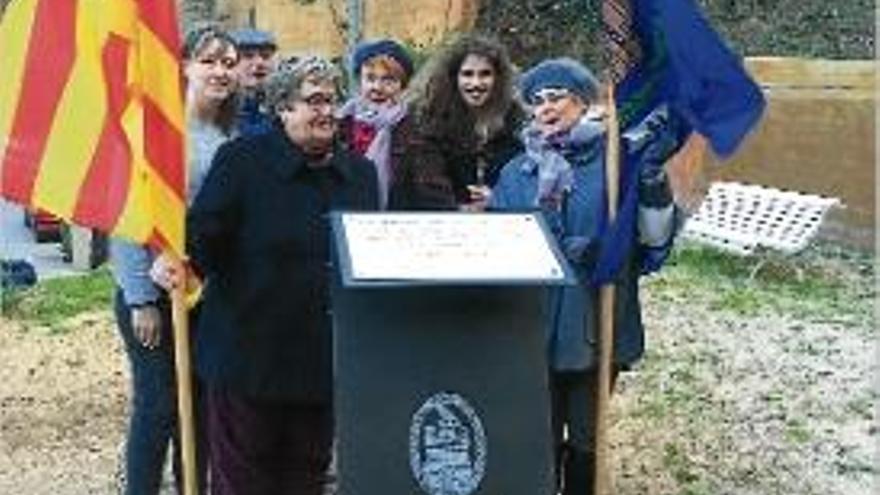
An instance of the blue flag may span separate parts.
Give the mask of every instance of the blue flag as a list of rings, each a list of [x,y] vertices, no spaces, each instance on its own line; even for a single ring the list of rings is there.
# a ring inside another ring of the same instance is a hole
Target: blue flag
[[[692,0],[604,0],[605,33],[609,42],[610,66],[614,75],[616,101],[622,135],[638,125],[664,104],[669,109],[668,136],[673,136],[678,145],[671,147],[663,143],[638,151],[628,149],[625,139],[621,147],[620,182],[620,201],[615,222],[604,225],[597,262],[592,278],[595,285],[611,282],[629,256],[637,231],[639,170],[647,160],[668,159],[693,131],[706,137],[715,153],[723,158],[731,156],[747,134],[759,121],[766,104],[762,91],[745,70],[739,57],[729,50]],[[658,270],[669,254],[671,246],[643,250],[640,257],[642,273]]]
[[[666,103],[697,132],[707,138],[714,152],[723,158],[729,157],[759,120],[765,107],[764,95],[745,70],[739,57],[730,51],[709,24],[693,0],[630,0],[632,12],[632,31],[641,49],[641,54],[617,85],[616,94],[622,130],[637,123],[661,103]]]

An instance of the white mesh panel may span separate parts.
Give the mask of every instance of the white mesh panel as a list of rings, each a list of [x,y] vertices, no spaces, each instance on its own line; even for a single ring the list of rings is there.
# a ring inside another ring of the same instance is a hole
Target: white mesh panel
[[[840,204],[838,199],[733,182],[716,182],[711,185],[707,196],[698,210],[685,224],[682,235],[686,238],[725,250],[744,255],[751,254],[757,246],[789,253],[793,253],[804,249],[816,233],[829,207]]]

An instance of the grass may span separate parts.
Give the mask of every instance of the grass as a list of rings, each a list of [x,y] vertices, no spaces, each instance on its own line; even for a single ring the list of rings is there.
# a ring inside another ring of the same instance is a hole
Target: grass
[[[873,393],[868,395],[852,399],[846,405],[847,412],[858,416],[868,421],[870,421],[873,417],[873,405],[876,398]]]
[[[799,418],[789,418],[785,425],[784,435],[787,440],[796,444],[805,444],[810,440],[812,435],[804,421]]]
[[[753,316],[765,312],[784,313],[805,319],[844,318],[866,321],[873,317],[873,301],[875,294],[873,279],[873,259],[868,256],[828,247],[814,249],[801,256],[789,258],[767,257],[755,276],[751,275],[759,259],[731,255],[709,248],[684,243],[676,248],[666,266],[659,274],[648,278],[647,288],[660,300],[700,299],[712,309],[729,311],[742,316]],[[2,313],[6,317],[54,327],[65,319],[86,311],[110,307],[113,290],[113,284],[108,270],[102,269],[83,276],[45,280],[30,289],[3,294]]]
[[[761,257],[738,257],[710,248],[682,242],[675,250],[663,270],[657,275],[648,279],[648,286],[660,300],[677,300],[698,298],[714,310],[727,310],[741,316],[755,316],[765,312],[790,315],[806,319],[841,318],[848,320],[864,321],[873,317],[873,300],[876,293],[873,282],[874,264],[870,256],[829,247],[818,247],[796,256],[786,258],[768,253]]]
[[[674,479],[682,484],[691,484],[698,480],[698,476],[694,472],[692,463],[685,452],[675,443],[668,442],[664,445],[663,454],[663,462],[665,466],[671,473]]]
[[[114,285],[109,270],[100,269],[85,275],[66,277],[45,280],[30,288],[5,292],[0,299],[3,317],[31,323],[59,331],[61,322],[69,318],[88,311],[110,308],[114,291]]]

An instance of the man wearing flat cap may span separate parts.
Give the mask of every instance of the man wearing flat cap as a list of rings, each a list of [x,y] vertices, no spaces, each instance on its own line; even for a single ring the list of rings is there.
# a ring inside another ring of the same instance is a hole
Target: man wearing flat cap
[[[271,119],[266,111],[262,106],[264,83],[274,69],[274,59],[277,49],[277,44],[273,35],[267,31],[251,28],[245,28],[231,32],[240,56],[238,67],[240,86],[242,93],[242,103],[239,118],[239,132],[243,135],[261,134],[271,130]]]

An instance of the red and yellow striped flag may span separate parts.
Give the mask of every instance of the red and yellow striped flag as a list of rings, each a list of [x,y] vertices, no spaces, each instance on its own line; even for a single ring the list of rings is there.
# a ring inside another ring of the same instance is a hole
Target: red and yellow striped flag
[[[13,202],[45,210],[72,222],[183,254],[185,201],[184,120],[179,57],[179,37],[174,0],[12,0],[0,22],[0,64],[5,82],[0,86],[0,195]]]

